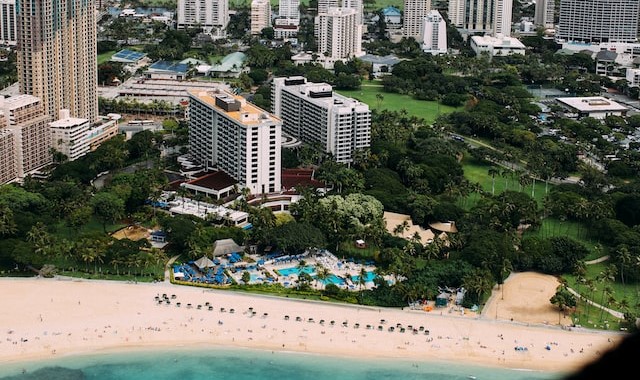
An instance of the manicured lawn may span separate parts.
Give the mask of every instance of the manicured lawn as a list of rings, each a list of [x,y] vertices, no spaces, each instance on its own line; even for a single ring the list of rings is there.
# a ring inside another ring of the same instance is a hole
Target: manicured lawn
[[[434,101],[423,101],[414,99],[408,95],[383,92],[382,86],[377,82],[365,81],[360,89],[351,91],[339,90],[338,93],[358,100],[368,105],[372,109],[396,111],[407,110],[408,114],[414,116],[425,119],[426,122],[430,124],[434,122],[438,115],[453,112],[457,108],[441,105]],[[381,101],[375,97],[378,94],[382,94],[383,98]]]
[[[83,226],[77,231],[72,228],[67,226],[63,223],[60,223],[54,227],[57,229],[55,235],[66,238],[70,238],[78,236],[79,234],[98,233],[104,233],[102,223],[95,219],[93,219]],[[126,224],[121,223],[117,224],[107,224],[106,229],[107,233],[111,233],[116,231],[126,226]]]
[[[111,57],[116,53],[115,49],[114,51],[110,51],[99,54],[97,58],[98,65],[108,61],[112,58]]]

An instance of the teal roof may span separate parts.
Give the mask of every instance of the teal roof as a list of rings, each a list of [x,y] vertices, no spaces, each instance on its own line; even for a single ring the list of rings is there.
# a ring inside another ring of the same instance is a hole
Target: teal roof
[[[383,15],[388,16],[400,16],[401,14],[400,10],[392,6],[388,6],[382,10]]]
[[[220,64],[214,65],[212,66],[211,71],[220,72],[240,71],[243,66],[246,59],[247,58],[245,54],[241,52],[235,52],[226,56],[222,59]]]

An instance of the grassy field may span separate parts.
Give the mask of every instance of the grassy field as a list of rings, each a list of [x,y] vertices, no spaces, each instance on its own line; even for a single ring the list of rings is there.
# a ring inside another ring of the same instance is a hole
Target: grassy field
[[[423,101],[414,99],[407,95],[383,92],[382,85],[374,81],[364,81],[361,89],[349,91],[339,90],[337,92],[343,95],[354,98],[364,103],[368,104],[371,109],[398,111],[406,109],[408,114],[424,119],[430,124],[434,122],[438,115],[453,112],[457,108],[441,105],[434,101]],[[382,94],[383,100],[381,101],[376,98],[376,94]]]
[[[107,51],[109,52],[105,52],[98,55],[97,59],[98,65],[99,65],[110,60],[112,56],[117,52],[115,51]]]

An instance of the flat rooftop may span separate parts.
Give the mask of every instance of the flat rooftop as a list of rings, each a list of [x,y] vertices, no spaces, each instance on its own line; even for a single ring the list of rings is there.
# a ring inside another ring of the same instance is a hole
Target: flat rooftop
[[[557,101],[569,107],[582,112],[592,112],[615,111],[623,112],[628,110],[628,108],[612,100],[602,97],[564,97],[560,98],[557,98]]]
[[[268,112],[254,105],[241,96],[220,90],[216,91],[188,90],[188,94],[195,98],[218,110],[222,113],[244,125],[254,125],[269,122],[269,124],[274,123],[281,123],[280,119]],[[216,103],[216,98],[223,99],[226,101],[233,100],[239,104],[239,110],[225,110]]]

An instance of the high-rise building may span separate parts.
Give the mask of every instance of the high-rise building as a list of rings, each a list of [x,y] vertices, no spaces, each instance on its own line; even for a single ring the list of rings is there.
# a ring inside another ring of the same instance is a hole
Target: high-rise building
[[[283,131],[307,144],[319,144],[326,152],[331,153],[337,162],[348,164],[353,162],[356,151],[369,148],[371,137],[371,114],[368,105],[333,92],[332,87],[325,83],[317,83],[307,82],[305,77],[274,78],[272,89],[272,105],[274,114],[282,119]]]
[[[12,181],[17,178],[17,168],[14,137],[12,131],[7,128],[7,122],[2,112],[0,112],[0,184],[4,184]]]
[[[300,19],[300,12],[299,7],[300,3],[299,0],[279,0],[278,17],[282,18],[298,20]]]
[[[17,19],[16,0],[0,0],[0,43],[4,45],[8,45],[12,46],[17,44],[18,33],[17,24]]]
[[[271,9],[269,0],[252,0],[251,4],[250,21],[250,25],[251,33],[255,35],[259,35],[263,29],[271,26]]]
[[[420,39],[422,43],[422,48],[424,52],[436,55],[437,54],[443,54],[447,53],[447,31],[446,22],[438,10],[432,10],[425,18],[423,22],[423,30]]]
[[[423,22],[431,10],[431,0],[404,0],[403,32],[404,37],[412,37],[417,40],[420,38],[423,31]]]
[[[207,168],[222,170],[239,182],[253,194],[262,194],[281,191],[281,163],[282,121],[242,98],[223,91],[210,92],[190,91],[189,128],[190,153],[194,159]]]
[[[45,113],[40,99],[34,96],[23,94],[0,100],[0,110],[4,115],[7,130],[12,133],[14,146],[13,150],[16,164],[16,177],[23,178],[30,172],[40,168],[52,162],[52,155],[50,151],[51,143],[51,136],[47,125],[51,120],[50,116]]]
[[[315,28],[316,39],[318,47],[318,53],[325,59],[332,61],[347,59],[360,56],[362,55],[361,45],[362,43],[362,27],[357,21],[357,14],[355,10],[351,8],[329,8],[327,12],[318,15],[316,19]]]
[[[214,38],[222,38],[226,37],[226,30],[229,20],[228,0],[178,0],[177,7],[177,29],[186,29],[196,27],[202,28],[204,32],[209,34]]]
[[[328,13],[329,8],[350,8],[355,10],[357,16],[356,18],[358,23],[361,25],[363,24],[363,12],[364,12],[362,0],[318,0],[318,14]]]
[[[448,5],[448,17],[451,24],[457,27],[461,27],[464,23],[465,11],[465,0],[449,0]]]
[[[494,9],[493,32],[493,36],[500,36],[510,37],[511,33],[512,25],[513,0],[494,0],[495,5]]]
[[[67,157],[70,162],[88,153],[90,149],[89,133],[90,127],[89,121],[86,119],[71,117],[68,110],[60,110],[59,116],[58,120],[49,123],[49,127],[51,134],[51,142],[53,148]]]
[[[536,0],[535,7],[535,14],[534,21],[535,25],[538,25],[547,28],[553,28],[555,20],[555,0]]]
[[[559,41],[592,43],[609,42],[633,42],[637,41],[640,2],[636,0],[560,0],[559,20],[556,37]]]
[[[17,10],[18,21],[17,66],[20,92],[40,98],[45,112],[53,119],[57,118],[60,109],[69,109],[72,116],[88,119],[91,123],[98,119],[97,83],[97,68],[96,13],[94,0],[20,0]]]

